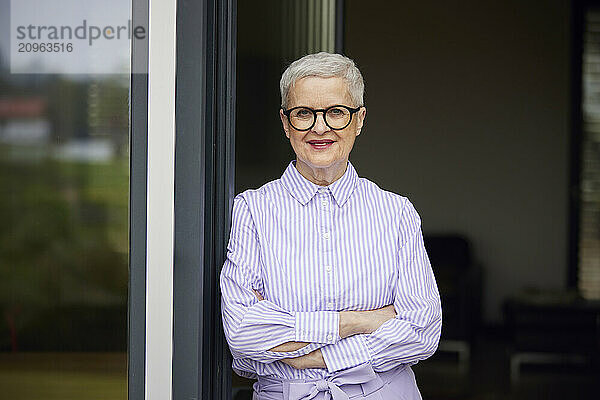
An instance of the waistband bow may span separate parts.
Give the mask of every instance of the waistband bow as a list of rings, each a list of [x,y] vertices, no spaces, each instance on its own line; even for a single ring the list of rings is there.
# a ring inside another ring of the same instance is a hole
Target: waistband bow
[[[346,385],[361,385],[364,396],[379,390],[383,385],[383,380],[374,372],[371,364],[361,364],[361,365],[341,371],[326,379],[306,383],[300,382],[286,382],[284,385],[284,394],[287,390],[287,395],[286,399],[293,400],[309,400],[314,398],[321,392],[325,392],[325,400],[349,400],[349,396],[339,387]]]

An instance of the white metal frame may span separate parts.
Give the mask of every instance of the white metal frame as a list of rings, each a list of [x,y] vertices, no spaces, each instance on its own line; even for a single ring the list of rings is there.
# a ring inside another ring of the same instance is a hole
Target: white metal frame
[[[149,0],[149,11],[148,96],[148,138],[147,193],[146,328],[145,391],[145,400],[172,400],[173,302],[173,248],[174,226],[174,157],[175,135],[175,78],[176,56],[176,0]]]

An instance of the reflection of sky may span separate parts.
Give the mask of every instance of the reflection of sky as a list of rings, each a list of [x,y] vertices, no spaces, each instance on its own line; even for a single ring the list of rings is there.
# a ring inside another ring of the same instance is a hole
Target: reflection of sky
[[[110,26],[127,25],[130,15],[131,2],[120,0],[13,0],[13,7],[11,11],[11,0],[0,0],[0,49],[1,67],[5,70],[10,68],[11,36],[16,34],[16,23],[26,26],[30,24],[44,26],[52,25],[56,26],[67,25],[74,29],[82,23],[84,17],[89,25]],[[20,58],[13,58],[13,61],[22,59],[23,63],[18,64],[22,73],[27,66],[38,64],[37,70],[28,72],[55,73],[128,73],[130,60],[130,42],[126,39],[116,40],[97,39],[91,47],[87,45],[87,40],[67,39],[50,41],[54,43],[65,42],[72,42],[76,51],[69,53],[54,53],[20,54]],[[124,30],[122,34],[127,35]]]

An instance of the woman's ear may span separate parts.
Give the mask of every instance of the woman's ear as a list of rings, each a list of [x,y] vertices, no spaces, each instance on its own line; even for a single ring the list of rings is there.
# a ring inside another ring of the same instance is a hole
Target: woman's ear
[[[283,127],[283,129],[285,133],[287,138],[291,137],[290,136],[289,131],[289,124],[287,118],[284,113],[282,108],[279,111],[280,117]]]
[[[356,136],[360,135],[364,122],[366,115],[366,107],[363,106],[357,113],[357,127]]]

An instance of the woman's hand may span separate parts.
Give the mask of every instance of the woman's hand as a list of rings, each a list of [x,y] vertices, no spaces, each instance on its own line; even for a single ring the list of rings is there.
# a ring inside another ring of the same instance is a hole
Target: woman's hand
[[[389,320],[395,318],[397,314],[393,305],[389,305],[375,310],[362,312],[368,314],[367,320],[365,325],[366,329],[365,333],[371,333],[378,329],[382,325]]]
[[[340,337],[343,338],[357,334],[370,334],[376,330],[387,321],[396,317],[396,312],[393,305],[389,305],[378,309],[363,311],[346,311],[340,312],[340,328],[339,326]]]
[[[252,289],[255,295],[259,301],[265,300],[264,299],[264,298],[257,290],[253,289]]]
[[[326,365],[320,349],[317,350],[302,356],[294,358],[287,358],[280,360],[284,363],[296,369],[319,368],[326,368]]]
[[[395,317],[396,313],[393,305],[388,305],[377,309],[365,311],[344,311],[340,312],[339,323],[339,334],[342,339],[356,334],[370,334],[376,330],[387,321]],[[300,357],[293,359],[287,359],[285,360],[293,360],[289,363],[297,363],[301,362],[310,365],[321,365],[322,355],[319,349],[311,353],[306,355],[308,361]],[[282,352],[295,351],[309,344],[302,342],[287,342],[269,350]],[[256,290],[252,289],[259,302],[265,300],[263,296]],[[322,368],[309,366],[303,368]]]

